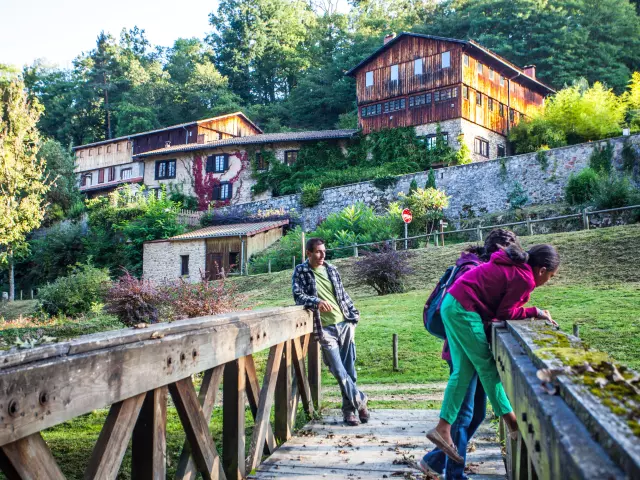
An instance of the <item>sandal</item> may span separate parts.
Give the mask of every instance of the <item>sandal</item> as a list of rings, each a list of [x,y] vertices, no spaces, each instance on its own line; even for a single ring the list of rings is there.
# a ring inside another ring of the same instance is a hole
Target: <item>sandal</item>
[[[463,458],[459,454],[454,446],[447,443],[441,436],[436,429],[431,429],[425,436],[432,442],[444,453],[452,460],[457,463],[461,464],[465,463]]]

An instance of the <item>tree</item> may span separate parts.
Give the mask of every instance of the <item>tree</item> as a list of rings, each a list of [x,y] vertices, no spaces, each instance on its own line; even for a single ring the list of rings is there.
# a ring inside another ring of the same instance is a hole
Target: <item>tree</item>
[[[401,216],[400,212],[405,208],[409,208],[412,212],[413,218],[410,228],[416,233],[422,231],[428,234],[433,230],[437,220],[443,219],[443,210],[448,207],[449,199],[443,190],[432,188],[419,188],[408,195],[401,192],[398,197],[398,201],[390,204],[388,210],[391,217],[399,222]]]
[[[45,165],[37,160],[39,133],[36,126],[41,114],[41,108],[37,101],[28,102],[22,79],[0,65],[0,250],[0,262],[9,266],[9,299],[14,300],[14,259],[25,252],[27,247],[26,238],[28,233],[39,226],[45,214],[45,197],[49,189],[49,185],[45,177]]]
[[[81,201],[81,196],[76,183],[76,176],[74,171],[75,163],[74,156],[69,150],[64,148],[58,141],[52,140],[47,140],[41,143],[37,156],[38,162],[45,166],[45,176],[51,181],[50,188],[46,196],[46,203],[48,204],[47,217],[51,220],[56,220],[54,212],[66,213],[74,203]]]

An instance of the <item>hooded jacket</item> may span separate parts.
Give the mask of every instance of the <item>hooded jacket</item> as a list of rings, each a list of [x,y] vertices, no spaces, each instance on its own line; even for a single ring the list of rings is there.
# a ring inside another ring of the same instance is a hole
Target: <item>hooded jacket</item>
[[[512,260],[505,252],[501,250],[492,254],[490,261],[479,266],[469,271],[457,279],[454,285],[450,287],[449,292],[461,305],[466,310],[478,313],[484,322],[490,322],[495,319],[523,319],[537,316],[537,307],[523,308],[535,287],[533,271],[529,265]]]

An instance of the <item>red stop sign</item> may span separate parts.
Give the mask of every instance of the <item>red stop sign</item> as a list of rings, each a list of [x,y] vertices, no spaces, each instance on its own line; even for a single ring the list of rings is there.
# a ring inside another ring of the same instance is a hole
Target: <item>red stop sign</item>
[[[405,208],[402,212],[402,218],[405,223],[411,223],[412,219],[412,214],[410,210],[411,209]]]

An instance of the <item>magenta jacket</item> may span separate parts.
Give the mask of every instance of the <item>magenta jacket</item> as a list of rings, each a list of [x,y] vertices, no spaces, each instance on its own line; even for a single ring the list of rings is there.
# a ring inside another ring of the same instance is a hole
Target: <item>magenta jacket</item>
[[[466,310],[478,313],[485,324],[495,319],[523,319],[537,316],[537,307],[523,307],[529,301],[531,293],[535,287],[533,272],[529,264],[513,262],[504,251],[499,251],[492,254],[490,261],[471,270],[456,280],[455,284],[449,288],[449,292],[461,305]]]

